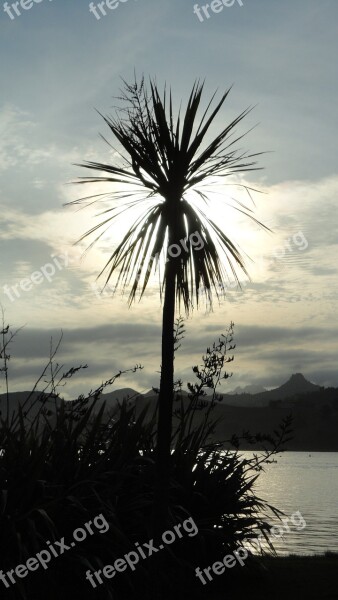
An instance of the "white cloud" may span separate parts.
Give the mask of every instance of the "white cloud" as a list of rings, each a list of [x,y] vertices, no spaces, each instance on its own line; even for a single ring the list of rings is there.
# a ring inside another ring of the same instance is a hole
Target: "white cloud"
[[[19,164],[21,168],[27,168],[27,166],[40,164],[53,155],[53,146],[44,149],[37,146],[33,139],[38,130],[37,123],[30,120],[29,114],[16,107],[7,105],[0,110],[0,170],[4,171]]]

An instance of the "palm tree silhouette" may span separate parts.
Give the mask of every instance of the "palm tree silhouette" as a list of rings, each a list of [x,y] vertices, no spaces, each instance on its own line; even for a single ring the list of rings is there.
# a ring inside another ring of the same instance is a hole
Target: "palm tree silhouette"
[[[146,289],[151,273],[161,268],[161,257],[165,259],[163,276],[160,280],[160,292],[163,299],[161,370],[158,412],[157,445],[157,471],[159,518],[163,522],[166,513],[165,498],[170,470],[174,374],[174,324],[176,307],[180,307],[182,302],[187,313],[199,302],[200,290],[204,289],[211,304],[213,292],[217,298],[228,277],[223,257],[238,283],[237,266],[247,275],[242,256],[238,248],[206,213],[209,201],[201,186],[212,177],[224,178],[237,173],[258,169],[252,159],[262,153],[250,154],[237,152],[233,147],[244,135],[233,138],[234,129],[251,109],[247,109],[225,127],[209,142],[205,143],[206,135],[229,94],[229,88],[212,109],[215,93],[198,121],[198,116],[204,84],[197,81],[193,85],[185,110],[180,109],[175,119],[171,89],[160,94],[156,81],[151,79],[147,86],[143,77],[139,82],[129,83],[125,82],[121,93],[122,107],[118,108],[114,118],[101,115],[123,149],[115,165],[88,161],[79,165],[103,173],[98,176],[82,177],[80,183],[97,183],[112,184],[112,191],[76,200],[68,204],[86,204],[109,199],[113,201],[113,206],[102,212],[104,220],[81,236],[79,241],[100,230],[92,245],[97,241],[122,212],[144,202],[144,211],[136,220],[113,252],[100,274],[107,272],[106,285],[113,274],[117,274],[116,288],[130,286],[129,303],[134,301],[138,292],[141,299]],[[251,209],[238,202],[237,209],[261,225],[254,217]],[[135,199],[121,206],[121,200],[134,195]],[[243,185],[250,196],[251,189]],[[196,193],[187,197],[188,190]]]

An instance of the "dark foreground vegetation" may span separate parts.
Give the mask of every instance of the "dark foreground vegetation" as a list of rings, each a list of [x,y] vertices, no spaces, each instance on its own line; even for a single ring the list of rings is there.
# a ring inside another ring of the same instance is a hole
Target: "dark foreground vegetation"
[[[195,568],[209,565],[240,548],[243,541],[255,538],[258,530],[267,535],[271,516],[282,514],[255,495],[255,482],[266,462],[281,449],[289,434],[289,423],[285,421],[273,436],[257,434],[249,438],[264,449],[252,460],[244,459],[236,450],[221,452],[221,443],[209,442],[214,427],[213,406],[217,401],[217,386],[220,380],[229,376],[223,369],[234,358],[228,354],[234,349],[232,325],[229,330],[204,356],[202,366],[192,368],[197,381],[189,385],[189,405],[176,403],[177,426],[173,429],[167,531],[190,518],[196,526],[194,536],[184,535],[151,556],[139,561],[135,570],[127,568],[93,589],[85,574],[102,569],[153,538],[153,508],[156,485],[156,414],[146,420],[147,409],[136,416],[135,409],[123,403],[116,414],[103,418],[104,406],[98,412],[94,409],[103,391],[123,374],[119,373],[87,396],[72,402],[63,401],[59,394],[60,387],[82,367],[72,368],[66,372],[55,361],[54,350],[39,382],[45,381],[42,392],[29,395],[18,411],[10,412],[8,403],[1,402],[0,450],[0,578],[13,570],[63,538],[68,546],[75,530],[101,514],[109,526],[105,532],[95,532],[49,561],[46,569],[41,566],[23,577],[14,574],[16,584],[7,585],[1,580],[0,597],[5,599],[52,600],[158,598],[211,598],[225,590],[228,596],[240,597],[248,586],[268,585],[271,570],[266,558],[250,555],[243,566],[228,570],[212,584],[203,586],[196,576]],[[8,353],[9,329],[4,329],[2,350],[4,380],[8,390]],[[213,389],[214,402],[202,402],[205,388]],[[178,321],[176,331],[177,347],[183,334],[183,324]],[[193,418],[196,413],[205,417],[196,425]],[[177,381],[176,393],[182,384]]]
[[[252,580],[249,576],[243,584],[237,596],[237,600],[266,600],[338,600],[338,555],[328,553],[325,555],[311,556],[266,557],[261,559],[262,575]],[[224,600],[224,593],[216,592],[213,600]]]

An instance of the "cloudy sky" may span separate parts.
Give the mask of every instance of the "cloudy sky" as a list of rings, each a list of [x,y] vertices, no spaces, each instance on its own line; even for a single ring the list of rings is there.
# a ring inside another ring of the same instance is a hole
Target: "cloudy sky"
[[[217,12],[205,11],[191,0],[121,0],[113,9],[101,2],[101,9],[86,1],[42,0],[29,3],[25,0],[14,9],[10,3],[0,7],[0,62],[1,66],[0,125],[0,300],[8,323],[15,329],[24,326],[11,346],[11,391],[29,389],[48,358],[52,336],[54,345],[64,331],[58,361],[66,367],[88,364],[88,368],[62,390],[68,398],[91,389],[118,371],[142,363],[144,369],[117,382],[119,386],[145,391],[158,382],[161,323],[161,304],[155,279],[142,301],[128,308],[125,297],[97,294],[103,280],[94,282],[127,222],[114,226],[100,244],[83,257],[84,246],[72,245],[95,222],[95,208],[77,212],[63,204],[80,196],[83,189],[69,183],[86,172],[73,164],[87,160],[110,160],[111,151],[98,134],[110,136],[98,112],[111,113],[123,78],[132,80],[134,71],[170,84],[177,104],[186,97],[195,78],[205,79],[205,100],[217,89],[222,91],[234,85],[217,121],[214,131],[249,106],[255,106],[238,131],[252,130],[241,143],[250,152],[268,151],[259,160],[264,170],[250,173],[240,180],[265,193],[254,195],[256,217],[274,230],[268,234],[230,208],[231,197],[241,193],[236,186],[223,188],[224,212],[213,209],[219,224],[248,255],[247,265],[252,281],[243,280],[242,292],[230,286],[225,299],[215,303],[212,313],[203,306],[186,320],[186,336],[177,359],[177,376],[192,381],[191,366],[200,363],[202,353],[234,320],[236,348],[232,379],[224,390],[256,382],[271,387],[281,384],[294,372],[302,372],[311,380],[322,385],[338,385],[337,357],[338,343],[337,307],[338,303],[337,263],[338,231],[337,95],[338,5],[336,0],[239,0]]]

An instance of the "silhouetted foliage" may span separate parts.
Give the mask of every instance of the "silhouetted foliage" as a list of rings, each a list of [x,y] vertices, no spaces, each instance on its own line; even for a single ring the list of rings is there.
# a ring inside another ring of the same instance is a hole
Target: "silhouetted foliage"
[[[134,544],[148,542],[152,535],[152,509],[154,492],[156,443],[156,416],[149,418],[146,407],[137,415],[135,405],[128,407],[124,401],[112,415],[106,414],[105,405],[98,406],[102,391],[126,372],[120,372],[96,389],[72,402],[63,401],[58,392],[68,380],[87,365],[64,370],[63,365],[55,364],[55,350],[51,350],[51,355],[43,374],[50,373],[43,392],[33,397],[33,402],[13,413],[11,420],[1,419],[0,436],[0,570],[7,572],[45,548],[47,541],[72,540],[72,531],[102,512],[110,528],[104,535],[87,536],[85,540],[52,561],[46,571],[41,568],[7,589],[3,588],[1,597],[15,600],[70,599],[80,597],[84,600],[103,599],[151,598],[154,582],[160,587],[163,598],[184,597],[189,592],[202,593],[194,573],[196,566],[210,563],[239,546],[244,539],[251,540],[258,528],[263,532],[268,529],[268,515],[280,513],[254,494],[254,484],[265,461],[274,453],[274,449],[252,460],[245,459],[236,451],[222,451],[222,444],[209,443],[213,399],[204,407],[198,402],[205,387],[212,388],[214,395],[220,380],[229,377],[222,369],[232,360],[227,354],[234,348],[232,323],[227,333],[206,352],[202,367],[193,367],[198,383],[189,385],[190,392],[187,410],[181,407],[179,424],[173,435],[172,465],[168,499],[170,529],[187,518],[192,517],[199,531],[195,538],[186,537],[165,548],[160,566],[152,557],[139,563],[135,572],[127,570],[93,590],[85,578],[86,569],[97,570],[134,549]],[[228,586],[243,575],[228,572],[222,585]],[[194,426],[194,415],[205,411],[205,419],[200,425]],[[179,322],[176,331],[176,342],[183,340],[183,323]],[[138,365],[131,370],[135,372],[142,366]]]

